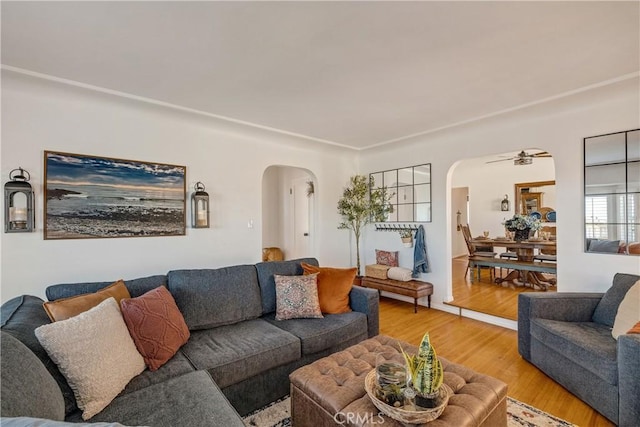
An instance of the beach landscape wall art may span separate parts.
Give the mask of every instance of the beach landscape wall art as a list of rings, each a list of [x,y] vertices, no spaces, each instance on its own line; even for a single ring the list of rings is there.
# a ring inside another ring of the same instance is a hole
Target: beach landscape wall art
[[[71,239],[160,236],[174,236],[185,235],[186,219],[185,191],[186,167],[173,165],[57,152],[45,151],[45,192],[44,239]]]

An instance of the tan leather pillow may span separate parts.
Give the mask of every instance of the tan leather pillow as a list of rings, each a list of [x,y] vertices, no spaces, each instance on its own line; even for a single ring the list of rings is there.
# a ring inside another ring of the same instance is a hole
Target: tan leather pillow
[[[357,270],[355,267],[346,269],[323,267],[319,267],[305,263],[301,263],[305,275],[318,273],[317,279],[318,295],[321,312],[329,314],[338,314],[352,311],[349,305],[349,294],[353,285]]]
[[[50,319],[54,322],[71,318],[96,306],[110,297],[114,297],[119,307],[122,299],[131,297],[123,280],[118,280],[112,284],[94,293],[84,294],[58,300],[46,302],[43,305]]]

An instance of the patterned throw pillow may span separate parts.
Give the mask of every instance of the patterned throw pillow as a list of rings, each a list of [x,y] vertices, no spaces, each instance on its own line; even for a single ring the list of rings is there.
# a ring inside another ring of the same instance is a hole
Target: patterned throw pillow
[[[71,318],[44,325],[35,329],[35,334],[39,342],[67,380],[75,395],[78,407],[82,410],[82,417],[85,421],[100,412],[122,391],[132,378],[144,371],[145,364],[129,333],[115,299],[111,297],[85,312]]]
[[[123,317],[136,346],[151,371],[155,371],[175,355],[179,348],[189,340],[190,333],[183,317],[170,293],[163,285],[136,298],[122,300],[120,304]]]
[[[386,265],[393,267],[399,267],[398,260],[398,251],[390,252],[392,251],[385,251],[376,249],[376,264]]]
[[[284,320],[298,318],[322,318],[318,297],[317,282],[317,274],[297,276],[288,276],[274,275],[276,291],[276,320]]]
[[[318,274],[317,282],[318,296],[322,313],[331,314],[337,314],[351,312],[349,296],[351,291],[356,274],[358,268],[343,268],[321,267],[316,266],[302,262],[301,265],[305,275]]]

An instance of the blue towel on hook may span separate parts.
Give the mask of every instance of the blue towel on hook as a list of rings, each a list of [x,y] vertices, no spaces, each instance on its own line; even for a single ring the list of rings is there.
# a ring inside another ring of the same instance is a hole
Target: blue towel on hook
[[[414,266],[412,274],[412,277],[415,278],[419,277],[420,273],[427,273],[431,271],[428,264],[426,244],[426,239],[424,227],[420,225],[417,231],[415,236],[414,257]]]

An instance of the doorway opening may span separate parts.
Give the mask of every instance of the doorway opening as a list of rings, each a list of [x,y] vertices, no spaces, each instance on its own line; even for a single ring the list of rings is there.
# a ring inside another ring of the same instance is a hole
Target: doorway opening
[[[292,259],[315,256],[315,219],[316,215],[315,196],[317,185],[315,175],[307,169],[287,166],[274,165],[267,168],[263,174],[262,185],[262,235],[263,257],[267,248],[277,248],[282,254],[284,259]]]
[[[473,238],[488,236],[492,239],[506,239],[505,221],[522,212],[521,201],[527,198],[521,192],[521,183],[553,183],[549,185],[527,188],[531,195],[535,195],[540,206],[526,213],[544,217],[550,211],[555,212],[556,201],[555,182],[555,168],[553,158],[548,153],[535,149],[526,149],[522,151],[462,160],[453,165],[450,174],[450,183],[452,279],[448,293],[454,299],[446,304],[473,311],[517,321],[517,295],[521,292],[537,291],[536,286],[517,280],[496,283],[496,278],[506,277],[510,270],[490,267],[480,269],[480,281],[476,269],[469,271],[469,252],[460,225],[468,225]],[[551,234],[555,239],[555,214],[552,221],[542,217],[543,230],[554,230]],[[497,243],[491,248],[496,260],[504,259],[499,255],[508,250]],[[530,155],[525,163],[521,153]],[[556,276],[544,274],[553,282]],[[549,286],[548,291],[556,291],[556,286]],[[540,248],[535,248],[532,253],[540,254]],[[475,272],[475,278],[472,283],[471,277]]]

